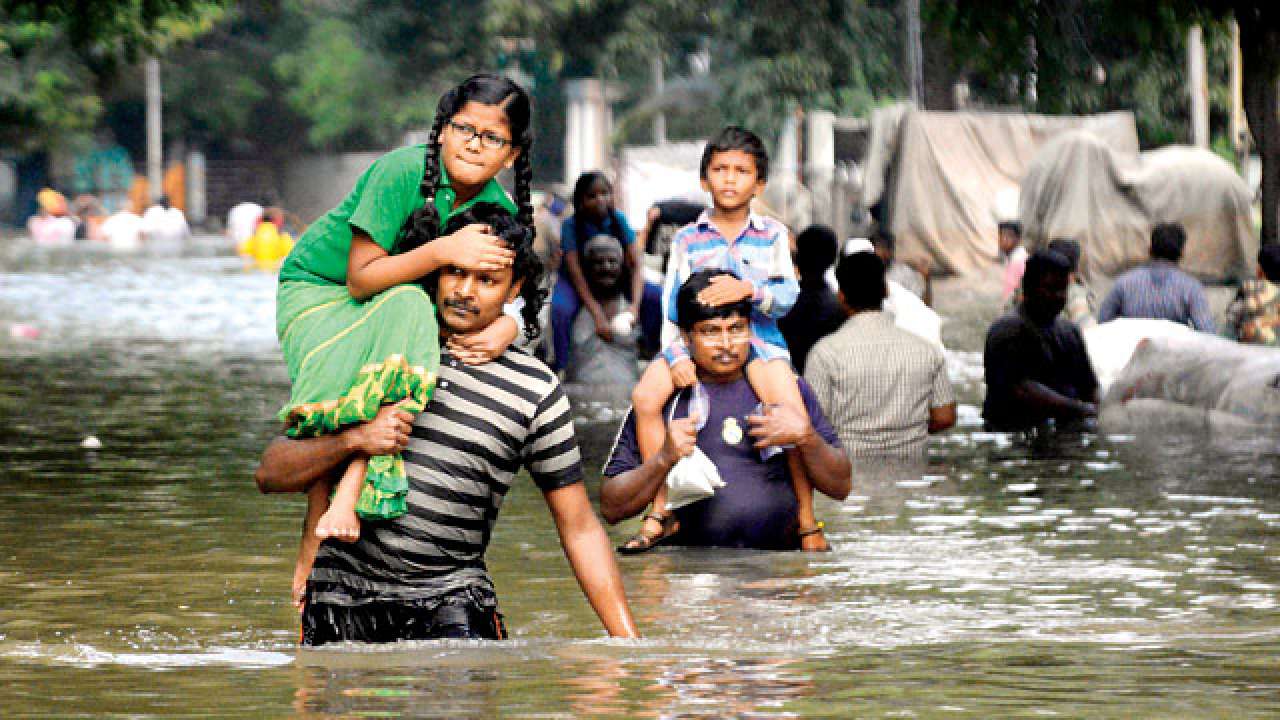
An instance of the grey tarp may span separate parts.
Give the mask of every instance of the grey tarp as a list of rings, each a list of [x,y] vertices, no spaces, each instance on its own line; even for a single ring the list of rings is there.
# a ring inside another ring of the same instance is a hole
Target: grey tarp
[[[1147,338],[1139,342],[1129,362],[1107,391],[1102,403],[1104,411],[1113,416],[1130,404],[1140,401],[1161,401],[1211,414],[1227,416],[1255,425],[1280,426],[1280,349],[1243,345],[1215,336],[1192,332],[1183,335]]]
[[[1136,156],[1112,150],[1102,139],[1087,131],[1076,131],[1060,136],[1045,146],[1028,168],[1021,187],[1020,212],[1027,247],[1038,248],[1057,236],[1077,239],[1083,247],[1081,270],[1094,283],[1149,259],[1149,231],[1158,222],[1181,222],[1187,230],[1187,243],[1181,267],[1203,277],[1221,280],[1250,275],[1258,245],[1251,228],[1250,196],[1246,185],[1226,162],[1207,150],[1173,145]]]
[[[1017,188],[1034,156],[1052,139],[1073,129],[1088,128],[1117,152],[1136,155],[1139,148],[1132,113],[1122,112],[1091,116],[1046,116],[1015,113],[953,113],[923,112],[895,107],[873,113],[871,142],[864,168],[863,205],[868,208],[883,200],[889,229],[898,237],[898,253],[903,259],[926,258],[943,271],[966,275],[997,264],[996,230],[996,197],[1003,191]]]

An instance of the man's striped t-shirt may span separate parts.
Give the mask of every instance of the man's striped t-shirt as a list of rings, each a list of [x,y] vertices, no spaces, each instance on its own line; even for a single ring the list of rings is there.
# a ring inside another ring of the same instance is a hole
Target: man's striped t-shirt
[[[442,362],[434,398],[414,422],[411,439],[403,455],[409,480],[408,512],[397,520],[363,523],[358,543],[324,542],[312,571],[313,600],[330,604],[358,605],[374,601],[424,602],[471,587],[492,596],[493,588],[482,560],[504,498],[521,467],[526,467],[537,486],[545,492],[582,481],[581,461],[568,401],[555,375],[542,362],[514,347],[490,363],[472,367],[454,359],[442,347]]]

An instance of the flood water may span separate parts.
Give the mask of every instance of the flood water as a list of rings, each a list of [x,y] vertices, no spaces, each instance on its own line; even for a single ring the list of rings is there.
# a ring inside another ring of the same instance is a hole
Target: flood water
[[[836,552],[824,556],[665,549],[619,560],[644,641],[607,641],[569,572],[542,497],[527,479],[510,492],[488,559],[513,639],[502,643],[428,642],[373,649],[296,650],[297,619],[286,598],[304,500],[257,494],[251,475],[288,387],[273,332],[274,277],[245,271],[216,239],[136,256],[37,250],[17,242],[0,244],[0,533],[0,717],[514,717],[857,717],[984,718],[1275,717],[1280,707],[1280,446],[1275,435],[1174,428],[1025,439],[980,430],[981,339],[990,310],[958,302],[944,331],[961,402],[961,426],[939,439],[927,468],[857,468],[853,497],[818,505]],[[583,406],[578,422],[592,489],[616,427],[617,411]],[[617,542],[636,529],[634,520],[609,530]],[[10,337],[14,324],[32,326],[39,337]],[[91,434],[102,448],[80,447]]]

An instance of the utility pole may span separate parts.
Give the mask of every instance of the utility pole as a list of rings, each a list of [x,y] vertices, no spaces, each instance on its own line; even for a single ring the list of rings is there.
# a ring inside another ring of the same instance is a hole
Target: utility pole
[[[909,76],[910,98],[918,109],[923,109],[923,59],[921,39],[920,0],[903,0],[903,7],[906,18],[906,28],[907,64]]]
[[[1242,60],[1240,42],[1240,27],[1234,18],[1229,21],[1231,40],[1231,54],[1229,68],[1230,100],[1229,134],[1241,176],[1248,180],[1249,139],[1248,128],[1243,106],[1243,92]]]
[[[1209,147],[1209,120],[1207,71],[1202,27],[1194,24],[1188,31],[1187,37],[1188,87],[1190,99],[1191,131],[1191,141],[1194,146],[1204,148]]]
[[[664,91],[665,82],[664,75],[664,64],[661,56],[655,56],[651,61],[652,83],[652,97],[660,99]],[[653,119],[653,141],[655,145],[665,145],[667,141],[665,112],[659,108]]]
[[[146,58],[145,67],[146,113],[146,156],[149,200],[156,201],[163,193],[162,186],[163,176],[162,142],[162,99],[159,61],[154,56]]]

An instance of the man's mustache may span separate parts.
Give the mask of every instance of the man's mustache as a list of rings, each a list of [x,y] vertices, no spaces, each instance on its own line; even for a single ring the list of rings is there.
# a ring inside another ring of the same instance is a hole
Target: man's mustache
[[[463,300],[447,298],[442,301],[443,306],[454,310],[470,314],[476,314],[480,311],[477,306],[469,302]]]

